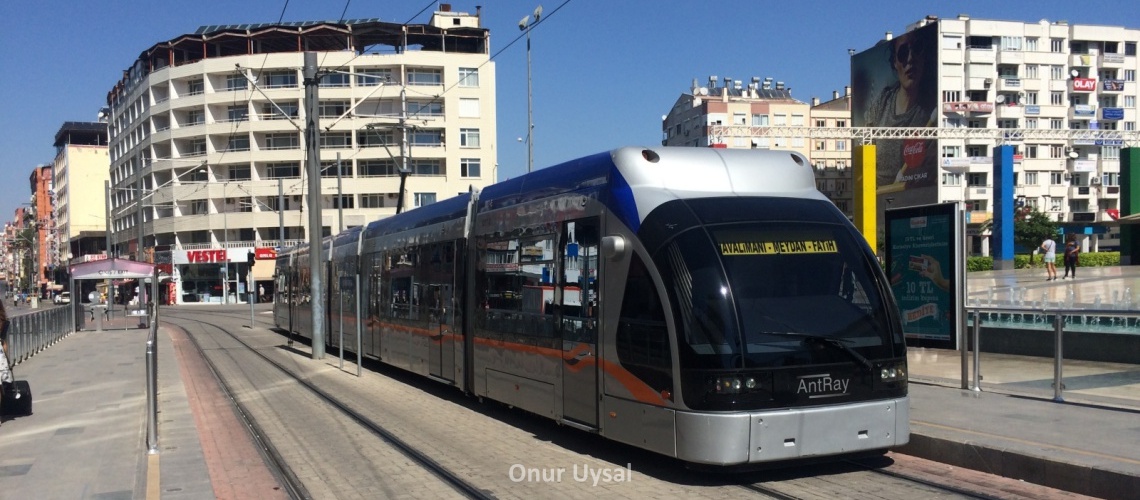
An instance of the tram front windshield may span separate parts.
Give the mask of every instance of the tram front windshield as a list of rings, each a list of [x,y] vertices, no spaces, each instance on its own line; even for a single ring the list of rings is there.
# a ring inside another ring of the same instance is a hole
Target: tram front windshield
[[[898,356],[902,338],[891,327],[887,308],[876,280],[883,275],[870,267],[876,265],[848,227],[837,223],[811,222],[737,222],[688,229],[663,247],[657,257],[671,294],[680,335],[682,367],[706,370],[785,367],[808,364],[862,361]],[[812,349],[812,342],[828,342],[832,348]]]

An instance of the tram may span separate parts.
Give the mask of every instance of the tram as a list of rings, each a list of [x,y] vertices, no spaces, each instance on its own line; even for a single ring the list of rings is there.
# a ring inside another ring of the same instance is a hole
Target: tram
[[[312,301],[325,303],[327,345],[355,349],[359,328],[361,355],[408,370],[482,398],[498,401],[601,436],[697,464],[734,465],[886,450],[909,441],[906,353],[900,318],[885,277],[869,247],[851,223],[815,186],[811,164],[799,153],[761,150],[628,147],[580,158],[374,222],[324,241],[326,296],[311,298],[308,247],[297,247],[279,254],[275,306],[276,325],[311,338]]]

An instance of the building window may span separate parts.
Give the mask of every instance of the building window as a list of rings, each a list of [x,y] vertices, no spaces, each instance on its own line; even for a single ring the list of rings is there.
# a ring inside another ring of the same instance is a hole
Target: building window
[[[440,69],[424,68],[408,68],[407,73],[408,85],[442,85],[442,75]]]
[[[349,105],[348,101],[334,100],[336,101],[320,101],[318,108],[319,118],[338,118],[347,112]]]
[[[1050,158],[1063,158],[1063,146],[1059,145],[1050,145]]]
[[[188,81],[187,88],[187,96],[199,95],[204,93],[204,81],[200,79]]]
[[[1123,107],[1132,108],[1136,107],[1136,97],[1131,95],[1123,96]]]
[[[1128,131],[1135,131],[1136,129],[1136,123],[1133,121],[1126,121],[1128,122],[1124,122],[1124,125],[1123,130]]]
[[[290,163],[271,163],[266,165],[266,179],[279,179],[300,178],[300,167],[298,163],[288,162]]]
[[[382,208],[384,205],[384,195],[376,193],[372,193],[370,194],[360,194],[361,208]]]
[[[787,126],[787,116],[784,114],[773,114],[772,126]]]
[[[826,122],[827,121],[822,119],[818,119],[816,120],[815,121],[815,127],[819,128],[823,128],[827,127]]]
[[[1050,94],[1050,105],[1064,105],[1064,91],[1052,91]]]
[[[357,70],[356,85],[363,87],[380,85],[384,83],[389,83],[393,81],[392,74],[392,70],[388,68],[366,68]]]
[[[1026,159],[1034,159],[1038,158],[1038,145],[1026,145],[1025,156]]]
[[[733,122],[732,120],[733,125],[746,125],[746,114],[741,112],[733,113]]]
[[[319,87],[324,88],[336,88],[349,87],[351,79],[349,74],[338,72],[334,72],[322,75],[319,80]]]
[[[800,127],[804,126],[804,115],[798,114],[792,114],[791,121],[790,125]]]
[[[414,193],[414,207],[420,207],[425,206],[436,202],[436,193]]]
[[[436,159],[409,159],[409,168],[411,171],[412,175],[421,176],[438,176],[443,175],[440,160]]]
[[[351,209],[355,208],[355,203],[353,195],[340,195],[338,196],[333,196],[333,208],[338,209],[342,208]]]
[[[282,72],[271,72],[264,74],[261,80],[265,82],[265,88],[297,88],[297,75],[295,71],[290,71]]]
[[[477,98],[459,98],[459,118],[479,118],[481,113],[480,110],[480,100]]]
[[[961,101],[961,91],[943,91],[943,101],[948,102],[956,102]]]
[[[298,149],[300,145],[299,136],[295,133],[272,133],[265,136],[265,149],[272,150]]]
[[[409,142],[412,146],[421,147],[439,147],[443,145],[443,131],[439,129],[414,129],[409,136]]]
[[[1025,94],[1025,98],[1026,100],[1025,104],[1030,105],[1038,105],[1038,91],[1030,91]]]
[[[361,148],[370,147],[381,147],[387,145],[393,145],[397,143],[395,136],[395,131],[390,129],[383,130],[374,128],[365,128],[357,130],[357,142]]]
[[[987,179],[987,175],[984,173],[969,173],[967,177],[967,186],[986,186]]]
[[[1059,197],[1050,197],[1049,211],[1054,212],[1060,212],[1062,209],[1063,198]]]
[[[1132,69],[1125,69],[1123,72],[1123,76],[1125,81],[1136,81],[1136,71]]]
[[[1026,118],[1025,128],[1030,129],[1035,129],[1039,128],[1039,122],[1037,118]]]
[[[443,106],[442,102],[436,101],[421,102],[413,101],[408,101],[407,105],[409,117],[434,117],[443,116]]]
[[[248,106],[244,105],[237,105],[229,106],[227,110],[227,122],[240,122],[248,120]]]
[[[246,90],[248,87],[248,83],[243,74],[231,74],[226,76],[225,90],[229,91]]]
[[[460,128],[460,147],[465,148],[480,148],[480,133],[479,129],[473,128]]]
[[[263,103],[261,107],[261,113],[258,117],[263,120],[294,119],[299,117],[299,104],[287,102],[283,103],[278,102],[276,107],[271,103]]]
[[[461,177],[468,178],[477,178],[481,177],[481,160],[477,158],[464,158],[460,160],[461,173]]]
[[[836,140],[835,142],[836,150],[839,151],[846,151],[847,149],[847,141],[845,140]]]
[[[942,151],[942,157],[947,158],[955,158],[960,156],[961,152],[961,146],[954,145],[952,146],[943,146]]]
[[[1064,39],[1060,38],[1050,38],[1050,51],[1054,53],[1064,53]]]
[[[250,151],[250,141],[248,135],[235,135],[228,138],[227,151],[231,152],[242,151]]]
[[[814,149],[817,151],[826,151],[827,149],[825,140],[816,140]]]
[[[1038,172],[1025,172],[1025,185],[1029,185],[1034,186],[1038,185]]]
[[[848,126],[846,120],[836,120],[835,122],[835,126],[840,128],[844,128]]]
[[[1063,129],[1063,119],[1059,118],[1050,118],[1050,128],[1056,130]]]
[[[1036,37],[1027,37],[1025,41],[1026,41],[1026,51],[1038,51],[1038,43],[1039,39]]]
[[[769,126],[769,115],[763,114],[752,114],[752,126]]]
[[[962,181],[962,175],[959,173],[944,173],[942,176],[942,185],[949,186],[960,186]]]
[[[459,73],[459,87],[479,87],[480,84],[478,68],[464,68],[462,67],[458,69]]]
[[[331,148],[352,148],[352,132],[346,131],[326,131],[320,134],[319,142],[322,147]]]
[[[1050,78],[1053,80],[1062,80],[1066,78],[1063,66],[1059,65],[1051,65],[1050,68]]]
[[[361,173],[360,177],[392,177],[398,175],[398,170],[394,160],[388,159],[382,160],[359,160],[357,165]]]

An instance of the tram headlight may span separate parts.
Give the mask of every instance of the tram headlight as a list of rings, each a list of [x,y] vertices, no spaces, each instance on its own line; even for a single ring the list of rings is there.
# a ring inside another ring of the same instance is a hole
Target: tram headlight
[[[713,379],[713,392],[717,394],[739,394],[752,391],[758,388],[759,384],[754,377],[736,376],[720,376]]]
[[[907,378],[906,362],[899,362],[897,363],[885,364],[880,366],[880,381],[885,382],[905,381]]]

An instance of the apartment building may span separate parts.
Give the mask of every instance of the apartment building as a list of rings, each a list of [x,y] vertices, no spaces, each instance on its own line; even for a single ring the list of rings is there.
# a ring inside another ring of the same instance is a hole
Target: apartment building
[[[105,258],[106,224],[106,200],[104,187],[109,178],[108,164],[107,127],[105,123],[89,122],[65,122],[55,136],[54,146],[56,153],[53,163],[53,204],[56,229],[52,261],[60,270],[68,262],[79,263],[94,259]],[[66,276],[57,272],[56,282],[66,283]]]
[[[1136,135],[1136,110],[1139,30],[1113,26],[1076,25],[1061,21],[1020,22],[975,19],[963,14],[948,20],[930,16],[909,26],[904,34],[894,38],[890,33],[875,46],[852,56],[853,120],[855,127],[937,127],[946,132],[931,140],[909,139],[878,145],[879,202],[894,199],[893,207],[961,200],[970,210],[968,241],[973,254],[989,254],[989,235],[982,231],[983,223],[993,217],[994,191],[992,148],[1003,143],[1014,146],[1015,204],[1041,210],[1060,223],[1065,233],[1077,235],[1086,252],[1119,247],[1121,149],[1127,137]],[[1010,130],[1001,140],[952,132],[962,129]],[[1111,139],[1090,138],[1089,130],[1122,131]],[[1031,139],[1021,139],[1015,130],[1032,131]]]
[[[813,130],[850,128],[851,114],[851,90],[848,86],[841,96],[837,90],[826,103],[813,97],[810,104],[795,99],[784,82],[755,76],[747,83],[727,77],[722,80],[710,75],[707,86],[702,86],[694,79],[689,92],[680,96],[662,121],[662,146],[786,149],[802,153],[810,160],[816,173],[818,188],[834,202],[848,217],[852,215],[851,157],[852,141],[844,134],[815,134]]]
[[[853,141],[841,134],[819,134],[811,139],[811,150],[809,156],[815,172],[817,188],[830,199],[842,211],[850,218],[853,214],[853,207],[852,159]],[[812,97],[810,105],[810,126],[818,130],[839,130],[851,128],[851,89],[848,85],[843,92],[833,91],[831,99],[823,102],[817,97]]]
[[[427,25],[406,25],[370,20],[219,26],[209,26],[146,49],[108,94],[106,114],[110,140],[111,243],[114,254],[155,260],[166,279],[165,299],[175,303],[199,301],[242,301],[247,283],[254,282],[272,292],[273,249],[308,241],[307,150],[320,149],[322,235],[327,235],[397,213],[402,171],[407,172],[404,209],[422,206],[496,181],[495,65],[490,60],[488,30],[481,27],[480,14],[453,12],[443,3]],[[319,83],[319,144],[307,144],[304,129],[309,118],[303,74],[304,51],[317,52]]]
[[[708,86],[700,86],[695,78],[689,92],[680,96],[662,120],[662,145],[727,148],[764,148],[796,150],[808,157],[810,151],[805,138],[801,135],[785,136],[771,136],[752,130],[770,127],[808,127],[809,105],[791,97],[791,88],[785,86],[784,82],[754,77],[747,83],[726,76],[722,82],[715,76],[709,76]]]

